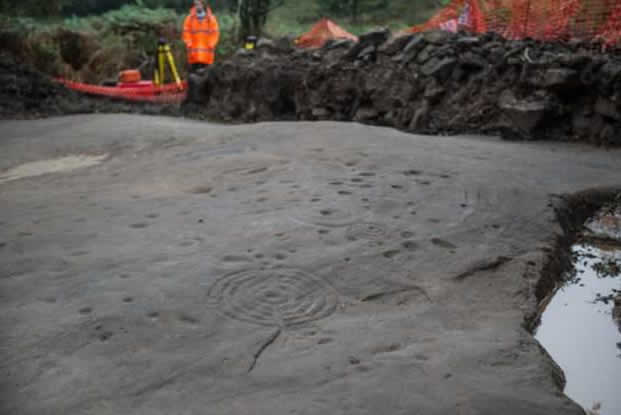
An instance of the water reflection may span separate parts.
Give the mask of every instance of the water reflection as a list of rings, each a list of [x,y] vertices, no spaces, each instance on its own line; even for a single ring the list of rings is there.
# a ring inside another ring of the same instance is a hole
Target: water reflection
[[[621,262],[621,251],[587,245],[576,245],[573,249],[575,264],[575,273],[571,276],[570,281],[560,288],[548,305],[543,315],[536,337],[565,372],[567,383],[565,392],[568,396],[587,409],[601,407],[597,413],[604,415],[621,415],[621,395],[618,390],[621,383],[621,329],[618,317],[619,308],[615,306],[615,301],[620,302],[621,279],[619,273]]]

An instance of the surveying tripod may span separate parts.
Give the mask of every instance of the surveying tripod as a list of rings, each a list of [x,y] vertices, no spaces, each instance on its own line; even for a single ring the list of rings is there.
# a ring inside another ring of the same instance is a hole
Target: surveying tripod
[[[163,38],[158,41],[157,59],[154,71],[154,77],[153,81],[155,86],[163,86],[165,79],[165,64],[168,63],[170,72],[179,88],[182,88],[182,85],[171,50],[170,45]]]

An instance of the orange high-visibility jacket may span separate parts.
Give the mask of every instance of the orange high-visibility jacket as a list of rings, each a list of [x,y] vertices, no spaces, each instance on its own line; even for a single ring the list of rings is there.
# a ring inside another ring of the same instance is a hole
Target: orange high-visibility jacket
[[[220,37],[219,28],[217,20],[210,8],[206,8],[206,13],[203,19],[198,18],[195,7],[192,7],[190,14],[185,18],[182,38],[187,48],[187,55],[189,64],[213,64],[215,57],[215,49]]]

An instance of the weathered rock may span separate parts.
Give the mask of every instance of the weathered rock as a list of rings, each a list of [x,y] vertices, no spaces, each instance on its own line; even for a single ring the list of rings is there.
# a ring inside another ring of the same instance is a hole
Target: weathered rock
[[[356,121],[369,121],[377,119],[378,115],[378,111],[376,109],[367,107],[362,107],[360,108],[359,108],[354,117],[355,122]]]
[[[602,80],[606,83],[611,83],[620,77],[621,77],[621,63],[612,61],[604,64],[601,68],[600,73],[603,79]]]
[[[365,48],[369,46],[373,46],[378,47],[387,41],[390,37],[391,33],[387,28],[385,28],[378,30],[369,32],[360,36],[359,39],[359,43],[362,48]]]
[[[615,146],[621,144],[621,139],[617,132],[618,127],[616,127],[609,123],[607,123],[602,129],[598,138],[596,141],[597,142],[607,146]]]
[[[597,60],[593,60],[586,65],[583,69],[580,74],[580,80],[581,84],[587,87],[590,87],[598,83],[600,80],[598,73],[597,73],[603,64],[603,62],[598,62]]]
[[[573,88],[579,83],[579,73],[573,69],[563,68],[551,68],[544,71],[538,71],[530,78],[530,84],[536,87],[550,89]]]
[[[436,47],[433,45],[428,45],[417,55],[416,60],[418,63],[423,64],[429,60],[433,55],[434,50],[435,51]]]
[[[235,52],[235,56],[239,56],[241,57],[246,56],[244,57],[256,56],[256,52],[252,50],[248,50],[244,48],[240,48]]]
[[[508,50],[503,57],[503,61],[506,61],[510,59],[518,56],[523,55],[524,52],[526,47],[525,46],[522,42],[515,42],[518,43],[511,46],[510,46]],[[485,52],[488,48],[484,47],[480,49]]]
[[[506,54],[506,50],[503,46],[499,46],[493,48],[489,50],[488,55],[490,61],[495,62],[500,62],[505,54]]]
[[[490,65],[489,63],[479,55],[475,53],[469,51],[460,55],[459,59],[462,65],[468,68],[477,69],[483,69]]]
[[[294,42],[295,38],[292,36],[282,36],[274,40],[275,47],[279,49],[282,52],[288,52],[294,49]]]
[[[439,58],[448,57],[454,57],[456,52],[455,51],[453,44],[448,44],[440,46],[434,50],[434,57],[441,57]]]
[[[591,116],[589,120],[590,121],[589,126],[589,133],[588,137],[589,141],[594,142],[598,142],[602,132],[606,125],[605,118],[599,114],[596,113]]]
[[[417,52],[425,45],[425,39],[422,34],[418,33],[411,36],[403,49],[403,54],[407,56]]]
[[[446,92],[446,89],[437,83],[435,82],[430,82],[425,90],[424,94],[424,98],[428,99],[430,102],[434,102]]]
[[[373,55],[376,51],[376,47],[374,46],[369,46],[364,49],[358,54],[358,59],[362,59],[368,56]]]
[[[613,317],[613,318],[619,327],[620,332],[621,330],[621,294],[617,294],[617,295],[614,299],[614,308],[612,313]],[[621,350],[621,343],[619,343],[619,347]]]
[[[405,60],[403,53],[399,53],[391,58],[392,62],[399,63],[404,62],[404,58]]]
[[[581,110],[576,111],[572,118],[572,127],[576,134],[581,135],[588,135],[591,130],[591,122],[592,122],[590,114],[587,114],[583,109],[579,109]]]
[[[378,50],[381,53],[390,56],[392,56],[399,52],[404,51],[404,48],[412,39],[417,37],[416,33],[408,35],[397,36],[390,39],[380,46]]]
[[[510,91],[506,91],[500,96],[498,104],[503,113],[507,115],[511,122],[513,128],[522,133],[527,137],[531,137],[543,119],[550,107],[549,103],[544,97],[538,98],[533,97],[528,99],[519,99]]]
[[[502,48],[503,44],[499,41],[492,41],[494,42],[489,42],[483,45],[482,49],[487,52],[489,53],[490,52],[494,49]],[[521,49],[524,47],[520,44],[521,45],[514,45]]]
[[[580,70],[587,66],[587,65],[591,63],[592,59],[590,55],[583,53],[571,54],[564,54],[558,57],[558,62],[562,65],[576,70]]]
[[[387,29],[383,29],[379,30],[373,31],[359,37],[358,43],[353,46],[345,56],[344,54],[344,59],[348,60],[352,60],[358,58],[361,52],[366,49],[370,47],[378,48],[385,42],[389,39],[390,35],[390,31]]]
[[[256,48],[259,49],[265,48],[268,49],[276,49],[276,44],[272,39],[266,38],[259,38],[256,44]]]
[[[424,131],[426,127],[426,122],[429,114],[430,108],[429,102],[425,100],[419,108],[415,112],[409,124],[408,129],[411,131]]]
[[[197,104],[209,96],[209,92],[205,90],[206,85],[208,85],[207,79],[208,77],[208,73],[196,74],[198,73],[192,73],[187,76],[188,82],[188,93],[186,99],[188,103],[192,103]]]
[[[581,192],[550,205],[551,193],[573,194],[583,189],[619,185],[619,168],[613,162],[621,152],[581,151],[572,146],[506,145],[465,136],[458,140],[408,135],[391,130],[330,123],[269,123],[253,126],[231,126],[162,118],[101,115],[32,122],[3,122],[1,174],[31,159],[56,167],[58,155],[78,155],[84,151],[110,156],[97,167],[2,183],[2,235],[0,239],[3,390],[0,413],[25,415],[102,414],[170,414],[371,415],[584,415],[584,411],[563,394],[561,376],[527,328],[541,301],[562,277],[564,245],[570,239],[575,218],[603,199],[602,191]],[[430,120],[419,125],[424,130],[440,120],[431,113]]]
[[[434,31],[423,32],[423,36],[426,41],[438,45],[444,45],[448,43],[453,39],[454,39],[456,35],[450,32],[442,30],[432,30]]]
[[[333,39],[335,40],[330,40],[325,43],[322,47],[323,50],[344,49],[348,49],[351,48],[354,43],[352,40],[346,39]]]
[[[328,109],[324,108],[313,108],[312,111],[312,116],[319,120],[328,118],[331,112]]]
[[[611,100],[603,97],[599,97],[596,102],[595,107],[595,111],[601,115],[611,118],[618,121],[621,121],[621,112],[616,102],[614,102]]]
[[[262,52],[266,52],[272,54],[286,54],[291,52],[294,50],[293,46],[293,40],[289,37],[286,36],[273,39],[263,37],[258,39],[255,51]]]
[[[458,45],[463,46],[470,46],[479,45],[481,42],[481,38],[476,36],[466,36],[464,37],[460,37],[456,42]]]
[[[420,70],[422,74],[440,79],[444,79],[448,77],[455,66],[457,62],[457,60],[453,58],[447,58],[441,59],[437,58],[433,58],[427,62]]]

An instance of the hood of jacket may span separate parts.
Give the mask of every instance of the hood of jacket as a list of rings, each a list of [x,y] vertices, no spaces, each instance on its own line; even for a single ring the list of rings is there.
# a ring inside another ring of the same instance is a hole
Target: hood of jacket
[[[190,15],[197,17],[197,11],[196,6],[192,6],[191,10],[190,11]],[[212,15],[212,11],[211,11],[210,7],[205,7],[205,16],[208,16]]]

